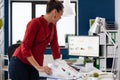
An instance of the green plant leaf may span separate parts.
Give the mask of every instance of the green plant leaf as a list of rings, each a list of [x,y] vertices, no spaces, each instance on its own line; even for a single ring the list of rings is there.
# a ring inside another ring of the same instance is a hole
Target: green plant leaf
[[[99,77],[99,74],[96,72],[94,72],[93,75],[93,77]]]
[[[3,22],[1,18],[0,19],[0,30],[2,28],[3,24]]]

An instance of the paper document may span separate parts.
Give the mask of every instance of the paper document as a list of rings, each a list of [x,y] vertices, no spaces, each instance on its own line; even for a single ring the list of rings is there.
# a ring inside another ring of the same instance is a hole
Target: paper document
[[[48,65],[52,70],[52,75],[48,75],[47,77],[52,77],[50,78],[54,77],[52,78],[58,78],[64,80],[69,80],[73,79],[71,80],[75,79],[82,78],[82,74],[81,76],[78,71],[77,71],[66,63],[64,60],[58,60],[53,63],[48,64]]]

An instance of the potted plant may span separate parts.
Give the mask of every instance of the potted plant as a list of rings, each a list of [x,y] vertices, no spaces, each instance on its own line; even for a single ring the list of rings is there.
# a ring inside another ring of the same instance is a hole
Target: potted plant
[[[84,65],[86,65],[86,63],[92,63],[93,65],[94,60],[91,59],[87,57],[84,59]]]
[[[92,74],[92,80],[99,80],[99,73],[95,72]]]
[[[19,40],[15,43],[20,44],[23,42],[20,40]]]
[[[93,64],[94,60],[87,57],[84,59],[84,64],[87,71],[91,71],[93,68]]]

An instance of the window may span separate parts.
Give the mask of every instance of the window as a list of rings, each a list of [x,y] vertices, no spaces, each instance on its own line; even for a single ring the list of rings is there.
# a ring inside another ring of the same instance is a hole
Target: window
[[[12,35],[11,36],[12,40],[12,44],[16,43],[16,41],[24,39],[23,38],[24,34],[26,27],[26,26],[28,22],[28,21],[32,19],[31,12],[31,3],[12,3]]]
[[[18,1],[11,1],[11,18],[10,16],[11,22],[11,26],[10,30],[11,28],[10,32],[11,30],[10,40],[11,40],[10,44],[14,44],[19,40],[21,40],[22,42],[24,35],[27,23],[33,18],[36,17],[40,17],[40,16],[45,14],[46,8],[46,1],[42,0],[44,1],[20,1],[16,0]],[[63,47],[65,46],[65,36],[66,34],[70,34],[77,35],[78,31],[77,33],[77,15],[75,16],[65,17],[61,17],[63,18],[59,20],[57,24],[58,40],[60,46]],[[71,1],[72,5],[72,7],[76,12],[77,14],[77,2],[75,1]]]

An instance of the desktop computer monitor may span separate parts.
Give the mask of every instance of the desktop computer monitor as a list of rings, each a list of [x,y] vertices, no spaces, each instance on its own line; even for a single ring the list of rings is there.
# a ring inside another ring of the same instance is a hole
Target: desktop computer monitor
[[[69,55],[77,56],[90,57],[98,57],[99,55],[99,36],[69,36],[68,39],[68,47]]]

